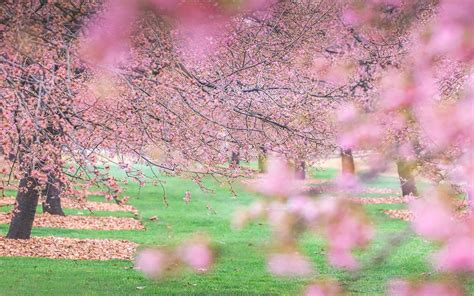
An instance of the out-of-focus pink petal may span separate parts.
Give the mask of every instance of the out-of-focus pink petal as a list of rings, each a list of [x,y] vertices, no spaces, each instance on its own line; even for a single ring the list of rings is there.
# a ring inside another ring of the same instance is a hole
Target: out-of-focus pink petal
[[[163,251],[155,249],[146,249],[137,254],[135,261],[135,268],[142,271],[145,275],[151,278],[158,278],[162,276],[168,266],[169,262],[168,257]]]
[[[270,6],[276,2],[276,0],[245,0],[243,4],[243,5],[242,9],[247,10],[253,11],[266,9]]]
[[[129,54],[129,43],[130,33],[134,22],[138,16],[138,8],[137,1],[108,1],[104,12],[103,19],[95,19],[90,27],[90,31],[87,35],[82,48],[83,57],[93,64],[112,69],[118,65],[125,62]]]
[[[296,252],[290,253],[274,253],[269,256],[267,263],[268,271],[277,276],[287,277],[298,276],[306,276],[311,274],[313,270],[312,265],[308,258],[305,257]]]
[[[356,175],[349,173],[343,173],[336,177],[336,178],[334,182],[338,189],[345,191],[349,191],[353,193],[355,193],[359,192],[362,188],[358,180]]]
[[[467,236],[455,237],[448,241],[439,252],[434,255],[435,266],[440,269],[445,271],[454,272],[474,272],[474,238]]]
[[[420,235],[431,240],[445,240],[451,236],[458,228],[454,219],[454,213],[449,209],[449,205],[440,199],[437,195],[437,193],[433,193],[431,196],[427,196],[420,199],[415,199],[410,201],[409,205],[414,217],[412,223],[413,229]]]
[[[358,111],[356,107],[352,104],[348,103],[349,104],[344,104],[337,112],[337,118],[339,122],[343,123],[347,123],[353,121],[357,118],[358,114]]]
[[[207,243],[201,242],[190,242],[181,247],[179,251],[180,258],[184,263],[192,268],[198,272],[204,272],[208,271],[211,266],[213,262],[213,253]]]
[[[378,142],[383,134],[382,129],[377,125],[372,123],[361,123],[352,128],[352,129],[341,134],[338,140],[338,142],[343,149],[349,149],[362,146],[372,144],[370,143]]]
[[[344,249],[340,250],[336,249],[330,249],[327,255],[329,263],[334,266],[340,268],[350,270],[354,270],[358,268],[358,263],[354,257],[349,250]]]
[[[255,183],[254,187],[256,191],[261,193],[265,195],[277,197],[287,197],[293,194],[297,191],[298,187],[298,183],[293,172],[291,172],[286,162],[278,158],[274,158],[269,160],[268,172],[260,179]]]

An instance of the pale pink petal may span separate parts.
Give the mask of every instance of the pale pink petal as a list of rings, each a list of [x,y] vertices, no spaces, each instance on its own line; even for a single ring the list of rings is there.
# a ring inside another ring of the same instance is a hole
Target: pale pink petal
[[[162,276],[168,266],[169,262],[167,256],[163,251],[155,249],[146,249],[140,252],[139,252],[135,260],[135,268],[142,271],[145,275],[151,278],[158,278]]]
[[[344,250],[330,249],[327,255],[329,263],[334,266],[340,268],[350,270],[354,270],[358,268],[358,263],[354,257],[349,250]]]
[[[412,225],[413,229],[420,235],[431,240],[444,240],[450,237],[457,228],[454,218],[454,213],[449,209],[449,205],[444,202],[437,197],[437,193],[433,193],[431,196],[423,197],[425,198],[411,200],[409,204],[410,209],[413,213],[414,219],[413,217]]]
[[[278,158],[274,158],[269,160],[268,171],[264,176],[255,183],[254,187],[256,191],[269,196],[278,197],[286,197],[291,195],[295,193],[298,187],[298,183],[293,172],[289,168],[286,162]]]
[[[295,252],[296,253],[275,253],[271,254],[267,262],[268,271],[277,276],[287,277],[296,276],[306,276],[311,274],[313,270],[312,265],[309,259]]]
[[[462,236],[453,238],[447,242],[439,252],[434,255],[435,266],[440,269],[445,271],[454,272],[474,272],[474,237]]]
[[[179,250],[180,258],[183,262],[192,268],[196,271],[201,272],[207,272],[212,265],[213,261],[213,253],[209,246],[205,243],[201,242],[192,242],[185,245]]]

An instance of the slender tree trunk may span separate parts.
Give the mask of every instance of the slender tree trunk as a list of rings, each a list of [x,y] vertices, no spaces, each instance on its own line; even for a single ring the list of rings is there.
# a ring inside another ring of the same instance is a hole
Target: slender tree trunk
[[[397,162],[397,168],[401,186],[402,194],[402,196],[405,196],[409,195],[418,196],[418,192],[416,186],[415,178],[413,174],[415,167],[414,163],[405,161],[406,160],[400,160],[398,161]]]
[[[28,239],[30,238],[39,197],[38,186],[38,180],[30,176],[26,176],[20,180],[19,187],[16,198],[16,203],[8,232],[6,237],[12,239]]]
[[[43,212],[48,213],[52,215],[56,215],[65,216],[65,214],[62,209],[61,202],[61,189],[62,185],[60,181],[54,176],[50,175],[48,178],[48,184],[47,184],[42,196],[46,196],[46,200],[42,204]]]
[[[306,166],[305,161],[296,161],[295,166],[295,175],[297,179],[304,180],[306,176],[306,171],[305,173]]]
[[[353,157],[351,149],[341,149],[341,155],[342,169],[342,173],[345,174],[349,174],[354,175],[355,173],[355,166]]]
[[[234,152],[233,150],[231,158],[231,165],[236,166],[238,166],[240,163],[239,152]]]
[[[261,151],[262,152],[258,154],[258,169],[260,173],[266,173],[267,171],[267,153],[265,148],[264,147],[260,147]]]
[[[260,173],[266,173],[267,171],[267,160],[266,155],[262,154],[259,154],[258,157],[258,169]]]

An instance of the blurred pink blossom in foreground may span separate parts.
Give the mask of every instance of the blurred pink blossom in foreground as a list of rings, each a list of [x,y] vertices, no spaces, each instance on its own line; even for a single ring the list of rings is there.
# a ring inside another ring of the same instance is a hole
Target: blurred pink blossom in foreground
[[[463,217],[457,217],[452,207],[443,190],[439,189],[438,192],[431,192],[431,194],[420,199],[411,201],[410,206],[414,216],[412,226],[416,232],[427,239],[439,241],[442,243],[440,251],[433,255],[433,264],[440,270],[452,272],[474,272],[474,217],[472,213],[468,214]]]
[[[147,277],[155,279],[160,278],[165,272],[169,265],[169,258],[167,254],[161,250],[155,249],[145,249],[138,254],[135,260],[135,268],[143,272]]]
[[[447,201],[441,199],[435,191],[421,199],[415,199],[410,202],[409,206],[414,215],[412,223],[413,229],[419,234],[430,240],[443,240],[451,236],[456,229],[454,218],[454,212],[450,209]]]
[[[295,177],[295,175],[289,168],[287,163],[281,159],[277,158],[269,159],[268,173],[264,174],[262,178],[258,180],[253,187],[258,192],[268,196],[279,197],[287,197],[297,192],[298,186],[298,182]]]
[[[349,203],[341,202],[334,208],[335,210],[329,217],[328,225],[326,227],[327,237],[329,246],[328,257],[329,262],[331,265],[349,270],[353,270],[358,268],[358,264],[352,254],[352,250],[363,247],[370,241],[373,236],[373,229],[358,208],[352,208]]]
[[[312,265],[308,258],[305,257],[296,252],[291,252],[287,253],[276,253],[270,254],[267,264],[268,270],[273,274],[277,276],[306,276],[311,274],[313,270]]]
[[[439,269],[447,271],[456,272],[474,272],[474,237],[465,236],[455,237],[448,241],[444,247],[440,251],[434,255],[434,260],[435,264]]]
[[[208,272],[214,262],[214,252],[210,245],[210,240],[201,235],[197,235],[197,236],[183,243],[179,246],[173,249],[155,248],[150,248],[140,251],[136,257],[135,262],[135,268],[143,272],[148,277],[154,279],[160,279],[167,273],[182,267],[188,267],[198,273]]]
[[[190,242],[181,247],[178,251],[180,258],[185,264],[189,266],[193,269],[198,272],[204,272],[208,270],[211,266],[213,262],[213,253],[206,242]]]

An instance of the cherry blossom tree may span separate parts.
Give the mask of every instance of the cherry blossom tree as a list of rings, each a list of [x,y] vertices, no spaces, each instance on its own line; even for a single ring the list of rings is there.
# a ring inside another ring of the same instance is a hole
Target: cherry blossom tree
[[[357,77],[366,77],[350,92],[341,95],[345,100],[355,102],[363,110],[344,120],[350,125],[340,135],[340,143],[343,148],[359,148],[370,147],[378,152],[371,160],[372,170],[367,179],[384,170],[388,161],[397,161],[404,193],[418,195],[412,178],[413,162],[423,169],[428,170],[428,165],[444,159],[449,161],[448,169],[452,175],[444,174],[443,181],[452,183],[464,180],[465,191],[472,192],[471,163],[465,159],[472,154],[472,134],[469,130],[470,121],[461,110],[471,111],[472,59],[472,21],[461,7],[467,7],[470,3],[456,2],[407,1],[403,3],[398,1],[355,1],[348,4],[340,3],[340,19],[347,30],[348,39],[338,40],[344,43],[352,39],[358,46],[347,47],[338,58],[344,61],[358,61],[366,71],[358,72]],[[256,186],[256,190],[273,199],[253,203],[248,210],[237,214],[235,224],[239,226],[252,219],[267,219],[274,230],[275,251],[270,254],[268,260],[268,270],[278,276],[298,276],[310,274],[313,270],[309,261],[297,248],[298,237],[315,223],[323,232],[328,242],[328,261],[334,266],[351,270],[357,269],[358,265],[351,252],[354,248],[365,246],[371,236],[371,227],[360,209],[346,202],[347,191],[327,192],[337,197],[320,197],[313,199],[299,194],[297,183],[282,161],[276,163]],[[414,217],[413,227],[416,232],[430,239],[441,240],[448,251],[443,250],[436,256],[435,267],[455,275],[464,272],[471,272],[472,253],[467,246],[471,245],[470,214],[451,223],[454,213],[449,210],[449,203],[425,200],[412,202]],[[439,282],[414,283],[396,282],[389,291],[394,295],[403,295],[444,292],[457,295],[462,293],[456,282],[446,284]],[[341,293],[336,284],[308,286],[308,291],[316,294],[327,289],[334,294]],[[442,66],[453,60],[462,65],[461,78],[455,78],[456,84],[449,83],[458,72]],[[330,75],[351,74],[350,68],[330,64]],[[458,115],[455,124],[449,129],[442,126],[446,121],[446,114],[453,112]],[[439,36],[454,38],[452,47],[440,46]],[[445,227],[431,227],[430,222],[438,218]],[[447,26],[457,32],[452,36],[445,31]],[[284,155],[287,150],[276,149],[272,149]],[[449,192],[443,195],[449,200],[453,195]],[[447,91],[442,89],[447,81],[449,85]],[[457,229],[454,233],[446,229]],[[434,170],[442,170],[438,165]],[[200,84],[209,87],[205,82]]]
[[[84,186],[100,183],[108,185],[111,190],[111,196],[118,197],[117,181],[96,168],[104,149],[117,152],[130,153],[143,146],[140,130],[132,130],[136,126],[128,116],[131,109],[128,100],[113,101],[111,97],[101,98],[97,86],[91,82],[92,74],[81,60],[78,53],[79,47],[78,41],[81,28],[98,7],[96,3],[88,1],[75,1],[50,3],[33,8],[26,1],[2,4],[2,25],[1,29],[3,50],[0,59],[2,66],[2,98],[1,105],[2,127],[1,139],[3,159],[10,163],[10,176],[15,176],[19,181],[16,203],[7,237],[12,238],[29,238],[38,201],[41,195],[46,199],[43,205],[45,211],[63,215],[60,205],[60,195],[80,195],[79,191],[71,185],[70,179],[87,181]]]
[[[105,151],[109,154],[130,155],[167,171],[182,174],[190,173],[196,178],[204,174],[235,176],[245,172],[243,168],[222,166],[232,153],[239,153],[242,159],[255,158],[258,154],[277,153],[280,157],[270,161],[267,172],[254,186],[255,191],[266,196],[235,215],[234,225],[239,228],[256,219],[266,220],[272,229],[272,249],[267,258],[267,271],[280,277],[312,275],[315,268],[299,246],[300,238],[307,233],[320,236],[326,241],[326,259],[331,266],[352,272],[362,269],[353,251],[363,249],[371,240],[375,228],[360,205],[353,204],[350,199],[360,184],[386,170],[387,164],[396,160],[404,195],[421,196],[410,203],[413,230],[422,237],[439,243],[440,247],[432,256],[433,270],[452,275],[452,281],[433,280],[420,282],[397,280],[388,285],[391,295],[462,294],[463,274],[474,272],[472,206],[461,213],[455,209],[456,191],[465,191],[468,198],[473,197],[473,87],[474,27],[471,1],[404,1],[382,0],[360,1],[243,1],[234,6],[235,2],[191,1],[159,1],[96,2],[90,1],[49,3],[27,8],[23,3],[5,5],[0,28],[5,49],[0,57],[2,65],[2,157],[16,168],[20,183],[8,238],[29,238],[40,191],[71,190],[69,177],[89,178],[89,184],[106,183],[115,197],[120,193],[117,180],[97,168]],[[339,149],[371,149],[370,171],[359,179],[344,175],[323,191],[313,195],[302,190],[301,182],[289,168],[288,160],[301,169]],[[208,240],[201,238],[173,249],[149,249],[137,257],[137,267],[153,278],[161,278],[170,267],[186,266],[198,272],[209,270],[214,258]],[[311,283],[304,292],[308,295],[340,295],[343,288],[334,280]],[[415,169],[437,182],[431,191],[417,191],[413,174]],[[145,151],[150,147],[162,151],[160,159],[151,159]]]

